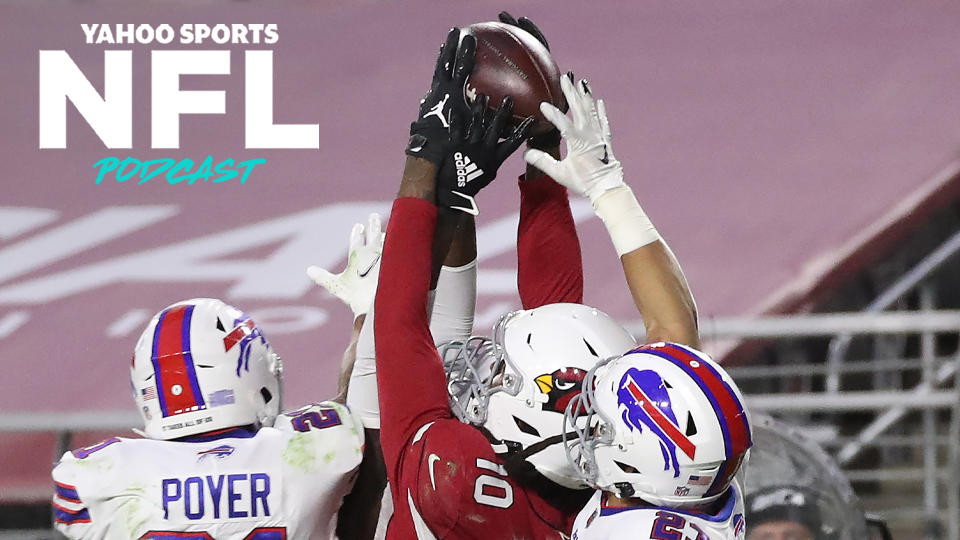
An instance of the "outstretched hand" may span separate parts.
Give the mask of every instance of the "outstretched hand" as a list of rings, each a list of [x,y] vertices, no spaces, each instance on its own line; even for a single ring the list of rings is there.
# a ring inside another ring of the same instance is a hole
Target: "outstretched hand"
[[[594,201],[605,191],[624,185],[622,164],[613,155],[612,138],[603,100],[595,100],[586,78],[575,84],[570,73],[561,78],[561,86],[572,115],[572,119],[551,104],[544,102],[540,105],[541,112],[560,132],[567,145],[567,154],[563,160],[558,161],[547,153],[537,149],[530,149],[524,155],[525,161],[568,188]]]
[[[439,166],[449,152],[450,144],[450,116],[454,112],[467,115],[469,108],[464,93],[466,81],[473,68],[476,45],[475,36],[467,35],[460,41],[460,29],[454,28],[449,31],[446,41],[439,52],[430,89],[421,101],[417,119],[411,124],[410,137],[406,151],[408,155],[425,159]]]
[[[376,290],[384,239],[380,217],[376,212],[368,216],[366,227],[360,223],[355,224],[351,231],[349,241],[349,250],[346,267],[338,274],[334,274],[318,266],[307,267],[307,275],[317,284],[345,303],[353,312],[355,317],[366,314],[372,305]]]
[[[499,13],[498,17],[501,22],[505,24],[517,27],[529,33],[541,43],[549,51],[550,48],[547,40],[541,30],[533,21],[526,17],[514,18],[508,11],[503,11]]]
[[[533,117],[526,118],[514,129],[507,126],[513,110],[513,100],[509,96],[505,97],[491,120],[487,120],[485,114],[488,98],[479,93],[470,110],[469,122],[456,110],[451,111],[450,128],[451,151],[437,172],[437,205],[477,215],[478,211],[474,198],[477,193],[494,179],[501,164],[522,144],[533,122]]]

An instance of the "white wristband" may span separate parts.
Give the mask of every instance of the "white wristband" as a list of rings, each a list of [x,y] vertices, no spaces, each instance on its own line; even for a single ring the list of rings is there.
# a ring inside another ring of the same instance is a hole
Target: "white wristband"
[[[630,187],[625,184],[605,191],[592,201],[594,210],[604,223],[619,257],[643,246],[661,239],[660,235],[639,204]]]

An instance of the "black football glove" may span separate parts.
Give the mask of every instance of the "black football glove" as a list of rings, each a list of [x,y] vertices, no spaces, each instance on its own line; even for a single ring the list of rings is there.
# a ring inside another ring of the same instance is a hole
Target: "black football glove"
[[[499,12],[499,19],[502,23],[520,28],[531,34],[534,37],[549,51],[550,47],[545,37],[537,25],[529,19],[525,17],[522,17],[518,20],[506,11]]]
[[[465,99],[464,90],[466,80],[473,68],[476,43],[475,38],[470,35],[465,36],[458,46],[460,35],[459,29],[453,28],[448,34],[446,42],[441,48],[430,89],[421,102],[417,120],[411,124],[409,141],[406,150],[406,154],[425,159],[439,166],[449,153],[451,145],[450,138],[449,121],[452,111],[459,111],[463,115],[468,115],[470,108]]]
[[[532,21],[524,16],[516,19],[506,11],[501,11],[498,16],[500,21],[505,24],[517,27],[529,33],[541,43],[549,52],[550,48],[547,40],[537,25]],[[541,134],[530,137],[528,141],[528,147],[544,150],[548,150],[559,146],[561,141],[561,136],[560,131],[554,128],[547,131]]]
[[[513,130],[507,126],[513,110],[513,99],[506,96],[492,119],[487,120],[484,112],[487,105],[487,97],[479,93],[470,110],[469,126],[459,110],[452,110],[450,120],[450,138],[452,145],[450,153],[438,171],[436,193],[438,206],[445,207],[477,215],[478,211],[474,198],[479,191],[493,180],[499,167],[523,142],[533,122],[533,117],[528,117]]]

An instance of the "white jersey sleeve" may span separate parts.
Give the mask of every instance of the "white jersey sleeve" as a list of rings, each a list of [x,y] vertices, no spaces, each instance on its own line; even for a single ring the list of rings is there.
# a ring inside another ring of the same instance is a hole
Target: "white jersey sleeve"
[[[114,438],[93,446],[66,453],[53,469],[55,488],[53,502],[55,527],[70,539],[141,539],[145,540],[245,538],[255,540],[333,538],[335,517],[344,496],[350,491],[363,451],[363,436],[359,421],[343,405],[324,401],[278,417],[275,427],[265,427],[253,433],[239,429],[189,442]]]
[[[625,539],[682,540],[743,540],[745,536],[744,503],[739,486],[733,485],[725,503],[715,514],[711,514],[652,506],[624,507],[610,507],[603,505],[603,493],[598,491],[578,515],[574,523],[571,540]]]
[[[461,267],[442,267],[436,290],[431,292],[430,304],[428,308],[430,315],[430,329],[436,344],[456,340],[465,341],[472,333],[476,299],[477,262],[475,260]],[[372,307],[366,317],[358,339],[355,364],[352,372],[347,398],[348,405],[360,418],[366,428],[380,429],[378,393],[376,383],[376,370],[374,336],[375,313]]]

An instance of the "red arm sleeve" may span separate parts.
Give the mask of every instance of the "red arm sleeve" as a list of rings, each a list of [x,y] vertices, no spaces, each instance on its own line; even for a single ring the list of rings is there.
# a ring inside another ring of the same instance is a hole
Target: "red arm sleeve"
[[[382,257],[379,283],[375,301],[374,329],[381,422],[381,443],[390,482],[396,487],[402,450],[413,433],[428,421],[451,417],[443,367],[430,334],[426,309],[427,295],[430,284],[432,244],[438,209],[431,203],[415,198],[400,198],[395,201],[389,221]]]
[[[523,308],[529,309],[557,302],[583,303],[583,273],[580,246],[565,187],[546,176],[530,181],[520,180],[521,202],[520,218],[518,230],[518,287]]]

